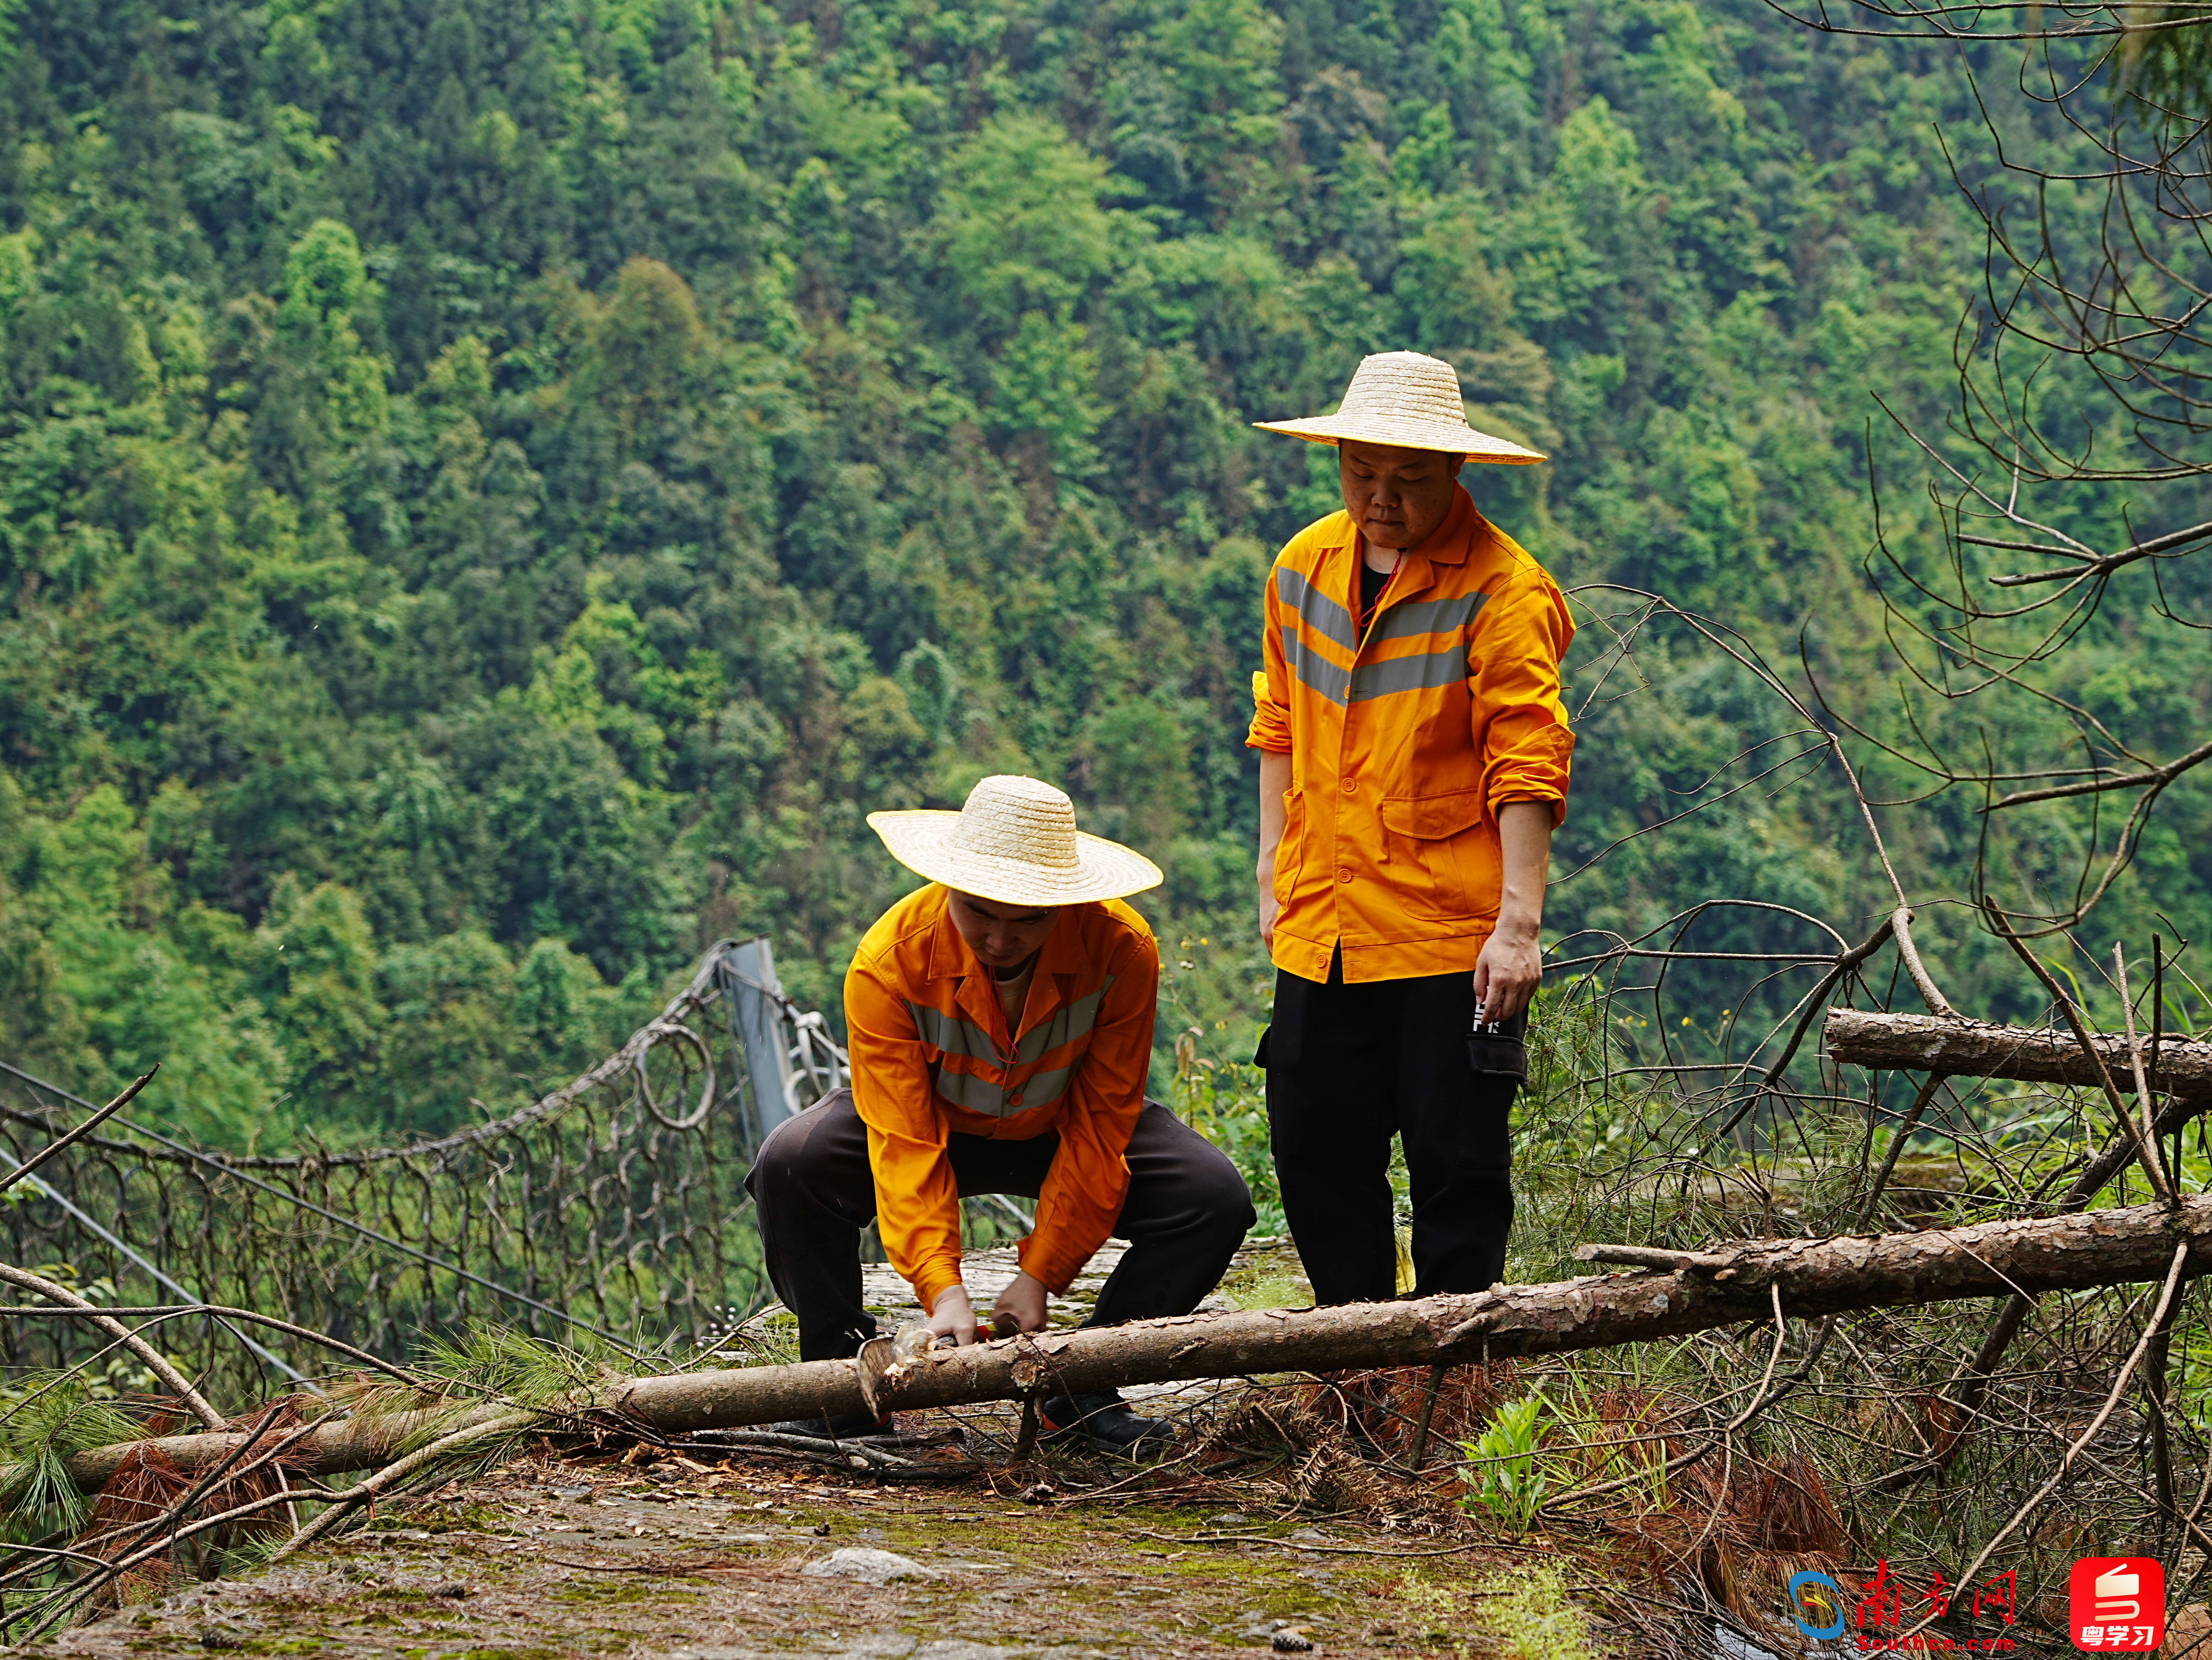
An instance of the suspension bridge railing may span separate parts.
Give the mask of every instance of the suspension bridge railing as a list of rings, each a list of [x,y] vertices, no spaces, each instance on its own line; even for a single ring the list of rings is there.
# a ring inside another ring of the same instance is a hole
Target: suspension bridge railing
[[[551,1336],[586,1330],[630,1346],[696,1336],[769,1299],[743,1180],[762,1135],[847,1079],[845,1059],[817,1015],[794,1008],[776,982],[766,942],[720,942],[708,951],[686,988],[622,1047],[571,1082],[509,1116],[465,1131],[397,1148],[246,1157],[197,1146],[125,1118],[114,1118],[0,1199],[0,1246],[20,1265],[66,1264],[81,1285],[105,1281],[104,1300],[134,1306],[199,1303],[253,1308],[392,1357],[473,1319],[495,1319]],[[158,1342],[188,1369],[242,1384],[240,1366],[262,1366],[264,1384],[324,1368],[319,1354],[197,1314],[162,1328]],[[10,1163],[48,1142],[91,1104],[52,1084],[0,1062],[0,1154]],[[81,1320],[0,1319],[0,1366],[15,1372],[81,1362],[100,1342]]]

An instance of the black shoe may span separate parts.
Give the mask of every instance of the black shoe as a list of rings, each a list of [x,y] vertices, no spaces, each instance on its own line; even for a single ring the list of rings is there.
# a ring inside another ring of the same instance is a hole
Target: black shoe
[[[866,1412],[819,1416],[808,1419],[780,1421],[764,1427],[775,1433],[840,1440],[856,1439],[886,1435],[894,1432],[890,1420],[878,1420]]]
[[[1057,1398],[1045,1403],[1039,1415],[1048,1441],[1133,1459],[1161,1456],[1171,1443],[1175,1433],[1169,1423],[1137,1415],[1110,1390]]]

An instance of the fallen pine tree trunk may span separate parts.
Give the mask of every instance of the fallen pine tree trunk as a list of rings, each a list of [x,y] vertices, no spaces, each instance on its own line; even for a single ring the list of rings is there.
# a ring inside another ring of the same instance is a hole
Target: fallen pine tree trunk
[[[1922,1232],[1822,1239],[1727,1241],[1695,1252],[1586,1245],[1585,1256],[1636,1263],[1643,1270],[1387,1303],[1206,1314],[1026,1336],[929,1354],[886,1366],[887,1339],[859,1361],[830,1360],[630,1378],[544,1424],[552,1432],[591,1415],[600,1424],[671,1436],[830,1414],[938,1407],[1146,1384],[1293,1372],[1467,1362],[1545,1354],[1670,1337],[1772,1316],[1776,1298],[1789,1318],[1997,1295],[2082,1288],[2163,1278],[2180,1243],[2191,1243],[2190,1272],[2212,1270],[2212,1197],[2190,1197],[2173,1209],[2152,1205]],[[326,1474],[379,1467],[431,1429],[447,1434],[514,1411],[489,1403],[464,1413],[361,1415],[315,1429],[297,1447],[296,1467]],[[150,1448],[187,1473],[207,1469],[240,1447],[240,1434],[209,1433],[89,1449],[66,1461],[70,1475],[88,1490],[102,1486],[132,1448]]]
[[[1830,1009],[1824,1033],[1830,1057],[1840,1063],[1869,1068],[1915,1070],[2098,1087],[2100,1079],[2071,1033],[2014,1027],[1960,1018]],[[2212,1045],[2163,1037],[2154,1044],[2148,1033],[2138,1034],[2151,1089],[2191,1098],[2201,1106],[2212,1106]],[[2092,1036],[2117,1088],[2134,1094],[2134,1076],[2127,1039],[2122,1034],[2101,1033]]]

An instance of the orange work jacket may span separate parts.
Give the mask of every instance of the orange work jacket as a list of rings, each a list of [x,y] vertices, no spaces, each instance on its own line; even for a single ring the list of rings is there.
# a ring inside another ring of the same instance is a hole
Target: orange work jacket
[[[1247,744],[1291,757],[1291,779],[1273,877],[1279,909],[1272,949],[1275,966],[1306,979],[1326,982],[1333,951],[1341,948],[1343,978],[1351,983],[1470,970],[1496,924],[1504,880],[1497,809],[1516,800],[1552,802],[1555,824],[1563,817],[1572,742],[1559,692],[1559,661],[1575,631],[1562,594],[1548,574],[1456,488],[1451,513],[1394,575],[1364,639],[1356,635],[1363,545],[1347,512],[1336,512],[1299,532],[1278,556],[1265,598],[1265,670],[1254,676],[1255,712]]]
[[[1066,906],[1041,948],[1017,1032],[1010,1033],[992,974],[974,956],[947,912],[948,889],[931,883],[892,906],[864,936],[845,980],[853,1096],[867,1130],[879,1231],[886,1253],[927,1311],[940,1291],[961,1281],[962,1241],[958,1195],[946,1148],[950,1132],[1019,1141],[1056,1131],[1060,1140],[1039,1196],[1033,1233],[1018,1245],[1021,1265],[1057,1295],[1109,1237],[1128,1190],[1126,1148],[1142,1107],[1152,1043],[1158,968],[1156,944],[1144,919],[1120,900]]]

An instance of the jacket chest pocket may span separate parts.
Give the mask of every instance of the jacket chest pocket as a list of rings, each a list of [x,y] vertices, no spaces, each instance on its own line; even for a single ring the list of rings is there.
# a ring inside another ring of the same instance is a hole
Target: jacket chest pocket
[[[1386,797],[1381,804],[1381,819],[1389,846],[1391,881],[1409,900],[1450,918],[1469,917],[1489,908],[1473,890],[1476,860],[1473,845],[1485,819],[1484,791],[1478,787],[1425,796]]]

